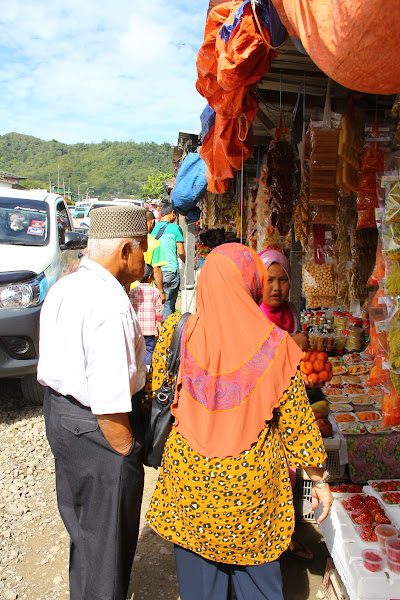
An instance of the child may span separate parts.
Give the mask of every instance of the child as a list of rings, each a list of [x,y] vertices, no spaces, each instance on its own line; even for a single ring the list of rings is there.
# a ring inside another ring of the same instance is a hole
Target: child
[[[140,284],[129,292],[129,297],[134,309],[137,314],[140,326],[145,340],[146,346],[145,365],[149,368],[151,362],[156,340],[156,336],[160,333],[163,309],[160,293],[158,289],[151,285],[154,275],[153,267],[146,263],[144,270],[144,274]]]

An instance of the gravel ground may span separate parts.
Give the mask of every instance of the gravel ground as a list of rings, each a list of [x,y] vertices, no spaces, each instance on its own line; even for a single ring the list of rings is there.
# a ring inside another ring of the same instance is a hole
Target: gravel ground
[[[42,407],[31,406],[22,399],[19,381],[0,379],[0,600],[68,600],[68,566],[69,538],[57,510],[53,457],[46,439]],[[145,523],[144,518],[157,478],[157,470],[146,468],[140,535],[128,595],[130,600],[179,600],[179,593],[172,545],[158,537]],[[296,527],[296,537],[311,546],[316,560],[307,562],[285,555],[282,559],[282,567],[285,600],[303,600],[314,599],[321,582],[328,553],[316,526],[299,523]]]
[[[54,462],[46,437],[42,407],[29,405],[22,398],[19,381],[14,380],[0,380],[0,600],[68,600],[68,570],[69,538],[58,512],[55,487]],[[145,523],[144,518],[157,478],[157,470],[146,468],[145,487],[142,506],[141,533],[132,574],[129,597],[135,600],[155,599],[176,600],[179,596],[172,545],[160,539]],[[154,568],[160,574],[155,578],[148,572]]]

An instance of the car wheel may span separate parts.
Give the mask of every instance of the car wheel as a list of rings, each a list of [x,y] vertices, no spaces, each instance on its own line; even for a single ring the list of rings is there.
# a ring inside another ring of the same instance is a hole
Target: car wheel
[[[45,388],[38,382],[36,378],[36,374],[31,374],[26,376],[21,379],[21,386],[23,398],[28,402],[35,405],[42,405],[43,401]]]

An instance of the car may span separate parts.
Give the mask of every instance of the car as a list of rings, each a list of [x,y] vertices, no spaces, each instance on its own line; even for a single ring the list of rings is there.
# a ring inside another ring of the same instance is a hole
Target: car
[[[88,210],[84,207],[75,207],[72,213],[72,218],[83,218],[85,215],[87,211]]]
[[[140,206],[142,209],[144,206],[144,202],[142,206],[142,201],[133,200],[129,199],[117,199],[111,201],[97,202],[93,203],[90,208],[87,212],[85,216],[76,228],[76,231],[87,234],[89,230],[90,220],[90,212],[94,209],[102,207],[120,205],[132,204],[136,206]]]
[[[44,300],[50,288],[58,279],[78,269],[82,252],[87,246],[87,237],[75,231],[64,198],[58,194],[49,193],[45,190],[17,190],[0,187],[0,378],[20,378],[23,396],[30,402],[38,403],[42,401],[44,389],[37,381],[36,376],[38,358],[39,324],[40,311]]]

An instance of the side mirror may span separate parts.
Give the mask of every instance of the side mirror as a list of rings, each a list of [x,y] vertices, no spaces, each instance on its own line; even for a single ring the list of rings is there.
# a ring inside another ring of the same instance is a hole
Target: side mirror
[[[64,243],[60,245],[60,249],[62,250],[83,249],[87,247],[88,235],[84,234],[73,231],[65,231],[65,239]]]

